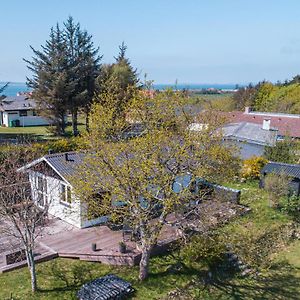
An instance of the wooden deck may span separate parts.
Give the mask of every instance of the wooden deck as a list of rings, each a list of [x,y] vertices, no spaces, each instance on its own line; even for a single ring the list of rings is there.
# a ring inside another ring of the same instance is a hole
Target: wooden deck
[[[36,262],[40,262],[52,259],[58,257],[62,257],[97,262],[114,265],[127,265],[132,266],[138,264],[142,253],[137,249],[135,242],[126,242],[127,249],[126,253],[120,253],[119,248],[119,242],[123,241],[122,231],[113,231],[106,226],[99,226],[83,229],[76,228],[58,219],[52,219],[43,231],[43,235],[38,239],[35,251],[35,258]],[[13,240],[0,236],[0,273],[7,272],[21,267],[26,266],[26,261],[24,261],[8,265],[6,263],[5,255],[22,248],[16,241],[10,242]],[[170,227],[163,230],[160,240],[160,247],[171,242],[176,238],[175,229]],[[92,249],[92,243],[96,243],[97,247],[95,252]]]
[[[35,251],[35,260],[38,262],[60,257],[70,258],[104,263],[114,265],[134,265],[138,263],[141,257],[141,253],[134,242],[126,242],[127,248],[127,252],[123,254],[119,250],[119,242],[123,241],[122,231],[112,231],[106,226],[99,226],[83,229],[76,228],[58,219],[50,219],[46,226],[43,227],[43,235],[39,237]],[[200,232],[206,231],[217,226],[219,222],[222,224],[237,216],[245,213],[245,207],[238,205],[225,202],[223,205],[218,204],[216,207],[213,202],[201,205],[199,212],[204,215],[203,217],[196,215],[194,219],[188,219],[189,227]],[[0,223],[0,273],[9,271],[26,265],[25,261],[9,265],[6,264],[6,257],[7,253],[16,251],[22,249],[15,239],[6,237],[1,231],[1,220]],[[154,254],[164,251],[172,242],[178,239],[178,233],[175,227],[168,226],[164,226],[159,238],[158,245],[154,250]],[[96,243],[97,246],[96,251],[92,251],[92,243]],[[210,216],[210,222],[205,221],[206,216]],[[176,221],[175,216],[171,216],[170,220]]]

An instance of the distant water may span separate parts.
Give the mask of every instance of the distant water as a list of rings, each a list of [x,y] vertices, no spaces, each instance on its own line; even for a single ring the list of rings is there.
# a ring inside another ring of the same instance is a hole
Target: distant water
[[[198,90],[211,88],[222,89],[234,89],[236,88],[236,84],[178,84],[176,87],[175,84],[154,84],[154,89],[163,90],[170,88],[182,90],[184,89],[193,90]],[[30,90],[25,83],[10,83],[3,93],[5,95],[10,96],[14,96],[19,92],[31,91]],[[4,85],[6,83],[0,82],[0,87]]]
[[[30,91],[31,89],[27,87],[28,86],[24,83],[9,83],[8,87],[4,90],[2,94],[3,94],[7,96],[14,96],[19,92],[21,92]],[[0,87],[1,87],[6,83],[1,82],[0,83]]]
[[[186,83],[188,84],[177,84],[179,85],[171,84],[154,84],[154,89],[163,90],[169,88],[181,90],[185,89],[192,90],[197,90],[213,88],[218,89],[226,90],[231,89],[229,90],[234,89],[238,86],[235,84],[190,84]],[[237,85],[240,87],[243,85]]]

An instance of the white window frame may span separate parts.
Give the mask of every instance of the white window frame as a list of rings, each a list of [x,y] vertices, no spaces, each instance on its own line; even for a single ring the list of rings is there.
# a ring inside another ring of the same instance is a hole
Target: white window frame
[[[72,190],[71,186],[66,184],[62,182],[60,184],[59,190],[60,188],[59,202],[64,205],[69,206],[71,205],[72,201]]]
[[[42,208],[46,208],[45,207],[48,202],[48,184],[46,176],[44,176],[41,174],[36,174],[35,179],[35,185],[36,199],[36,205]],[[41,197],[41,199],[38,198]],[[41,182],[41,186],[40,184]]]

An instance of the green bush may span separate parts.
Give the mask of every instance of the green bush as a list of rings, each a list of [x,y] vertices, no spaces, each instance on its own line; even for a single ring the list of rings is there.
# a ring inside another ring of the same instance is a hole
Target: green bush
[[[242,175],[241,173],[242,178],[247,179],[257,179],[261,176],[260,175],[261,170],[268,161],[265,158],[261,157],[254,156],[244,161],[242,169]]]

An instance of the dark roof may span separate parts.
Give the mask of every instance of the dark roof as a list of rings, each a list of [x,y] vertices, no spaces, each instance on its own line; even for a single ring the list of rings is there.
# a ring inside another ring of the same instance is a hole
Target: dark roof
[[[60,175],[66,178],[70,177],[68,176],[73,176],[78,167],[83,161],[85,155],[84,153],[74,152],[64,152],[66,153],[61,153],[45,155],[44,157],[45,161],[57,171]]]
[[[66,152],[64,153],[59,153],[46,155],[18,169],[18,171],[25,171],[39,164],[40,163],[45,162],[63,179],[68,182],[68,178],[74,175],[80,165],[83,161],[86,154],[78,152]]]
[[[124,299],[128,295],[132,293],[134,290],[131,285],[131,284],[115,275],[106,275],[106,276],[96,279],[88,283],[83,285],[79,291],[78,290],[77,296],[79,300],[103,300]]]
[[[0,111],[4,111],[23,110],[31,110],[35,109],[37,105],[36,104],[35,100],[33,99],[28,98],[28,96],[24,95],[19,95],[21,96],[8,97],[4,98],[1,102],[0,100]]]
[[[274,173],[277,174],[282,174],[282,173],[292,177],[300,179],[300,165],[298,164],[290,164],[274,162],[269,162],[271,163],[266,164],[261,171],[262,174]]]

